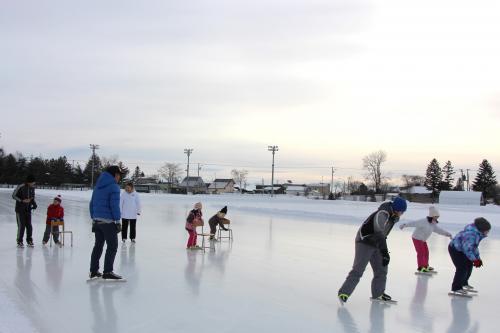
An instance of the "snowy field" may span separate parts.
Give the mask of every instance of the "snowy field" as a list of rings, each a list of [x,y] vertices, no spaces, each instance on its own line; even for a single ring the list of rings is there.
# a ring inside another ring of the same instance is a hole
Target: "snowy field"
[[[345,307],[339,306],[336,294],[352,264],[355,234],[361,222],[377,207],[378,203],[310,200],[299,198],[230,195],[208,196],[193,196],[142,194],[144,211],[138,222],[137,244],[120,244],[115,262],[115,271],[128,279],[128,283],[86,283],[93,240],[88,213],[89,192],[71,192],[37,191],[38,207],[33,219],[35,248],[16,249],[15,244],[16,226],[11,189],[0,189],[0,260],[2,267],[0,278],[0,333],[57,332],[266,332],[495,332],[498,299],[500,288],[496,280],[500,273],[498,262],[500,251],[500,207],[478,207],[440,206],[442,227],[455,233],[478,216],[485,216],[493,225],[492,235],[483,241],[480,248],[485,267],[474,270],[470,283],[480,290],[480,295],[472,299],[456,299],[448,296],[454,269],[447,252],[448,239],[435,234],[430,238],[431,264],[440,271],[435,277],[414,276],[416,263],[410,228],[401,231],[395,228],[388,241],[391,254],[387,292],[400,302],[395,307],[368,301],[371,272],[370,267]],[[186,214],[196,201],[203,201],[206,220],[224,205],[228,205],[228,218],[232,220],[235,240],[217,243],[214,252],[186,252],[187,234],[183,228]],[[67,226],[75,234],[74,247],[41,247],[46,208],[52,197],[62,193]],[[402,221],[425,217],[427,205],[411,204]]]

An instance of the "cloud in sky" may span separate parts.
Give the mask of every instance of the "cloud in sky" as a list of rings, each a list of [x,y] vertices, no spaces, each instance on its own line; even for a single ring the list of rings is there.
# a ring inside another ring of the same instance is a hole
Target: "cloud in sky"
[[[183,148],[194,147],[194,161],[204,163],[222,176],[233,166],[251,166],[254,180],[267,177],[270,154],[265,150],[268,144],[279,144],[278,162],[288,167],[285,176],[297,180],[316,180],[329,174],[327,167],[333,164],[339,167],[338,177],[360,173],[361,158],[373,150],[384,149],[389,153],[388,169],[424,171],[429,159],[452,160],[457,166],[475,168],[482,158],[488,158],[497,169],[500,157],[494,144],[499,128],[500,46],[497,42],[500,31],[499,6],[495,1],[456,1],[404,3],[397,1],[341,0],[193,1],[5,1],[0,12],[1,63],[0,80],[1,144],[9,151],[17,150],[34,154],[52,155],[67,154],[69,158],[87,159],[89,143],[100,143],[104,155],[118,154],[123,160],[138,163],[152,173],[162,161],[184,161]],[[293,169],[293,166],[326,166],[322,168]]]

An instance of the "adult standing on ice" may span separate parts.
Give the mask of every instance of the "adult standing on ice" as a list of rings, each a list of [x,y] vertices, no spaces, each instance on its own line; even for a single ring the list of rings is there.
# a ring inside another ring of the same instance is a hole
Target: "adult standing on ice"
[[[407,201],[400,197],[396,197],[392,202],[386,202],[381,205],[378,210],[371,214],[361,226],[357,233],[355,240],[355,254],[353,266],[344,283],[338,291],[339,300],[344,304],[353,292],[365,270],[368,263],[370,263],[374,274],[371,285],[372,299],[384,301],[390,301],[391,297],[385,293],[386,281],[390,258],[386,240],[395,223],[399,221],[400,216],[407,210]]]
[[[125,190],[121,193],[120,200],[120,208],[122,219],[122,242],[125,242],[127,238],[128,227],[130,224],[130,236],[131,242],[135,243],[136,233],[136,226],[137,218],[141,213],[141,204],[140,199],[138,193],[135,191],[133,182],[128,182],[125,187]]]
[[[417,264],[418,266],[417,271],[423,273],[428,273],[434,271],[433,267],[429,266],[429,252],[427,244],[427,241],[432,234],[434,232],[447,237],[452,238],[452,234],[438,226],[439,211],[434,206],[430,206],[428,215],[426,218],[407,223],[400,224],[400,229],[404,229],[406,227],[414,227],[415,229],[412,235],[412,239],[417,255]]]
[[[452,293],[456,295],[467,295],[467,291],[474,291],[473,287],[469,285],[468,281],[471,275],[473,267],[479,268],[483,266],[478,247],[480,242],[487,236],[491,228],[491,224],[483,217],[479,217],[474,220],[474,223],[468,225],[453,238],[448,247],[449,253],[456,270],[452,284]]]
[[[37,206],[35,199],[35,179],[33,175],[28,175],[24,183],[16,187],[11,197],[16,201],[15,206],[16,217],[18,229],[17,234],[17,245],[20,249],[24,247],[23,240],[24,234],[26,230],[26,239],[28,247],[33,247],[32,228],[32,210],[36,210]]]
[[[108,280],[120,280],[123,278],[113,272],[113,267],[118,245],[118,234],[121,230],[120,217],[121,219],[120,206],[120,189],[117,183],[119,182],[122,176],[122,172],[119,166],[109,166],[99,177],[93,191],[89,207],[93,225],[92,229],[95,234],[95,244],[91,255],[90,270],[89,276],[91,279],[101,277]],[[104,264],[104,269],[102,275],[99,271],[99,261],[103,251],[104,243],[107,245]]]

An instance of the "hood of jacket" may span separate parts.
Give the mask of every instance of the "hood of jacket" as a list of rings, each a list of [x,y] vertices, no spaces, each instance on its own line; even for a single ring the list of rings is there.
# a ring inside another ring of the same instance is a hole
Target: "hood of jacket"
[[[471,233],[476,234],[479,238],[481,240],[485,238],[486,236],[480,231],[477,228],[474,224],[469,224],[464,228],[464,232],[467,233]]]
[[[109,173],[105,171],[100,175],[100,176],[97,181],[96,185],[95,185],[97,189],[102,189],[112,184],[116,184],[116,180],[115,180],[114,176]]]

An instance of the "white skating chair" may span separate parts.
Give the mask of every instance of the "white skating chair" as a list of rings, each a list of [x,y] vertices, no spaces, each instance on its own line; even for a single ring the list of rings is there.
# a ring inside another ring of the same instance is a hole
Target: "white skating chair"
[[[223,221],[223,223],[228,230],[226,231],[219,227],[218,230],[217,235],[217,239],[221,240],[222,239],[228,239],[232,241],[233,239],[233,230],[231,229],[230,220],[224,218]],[[224,237],[222,232],[227,233]]]

